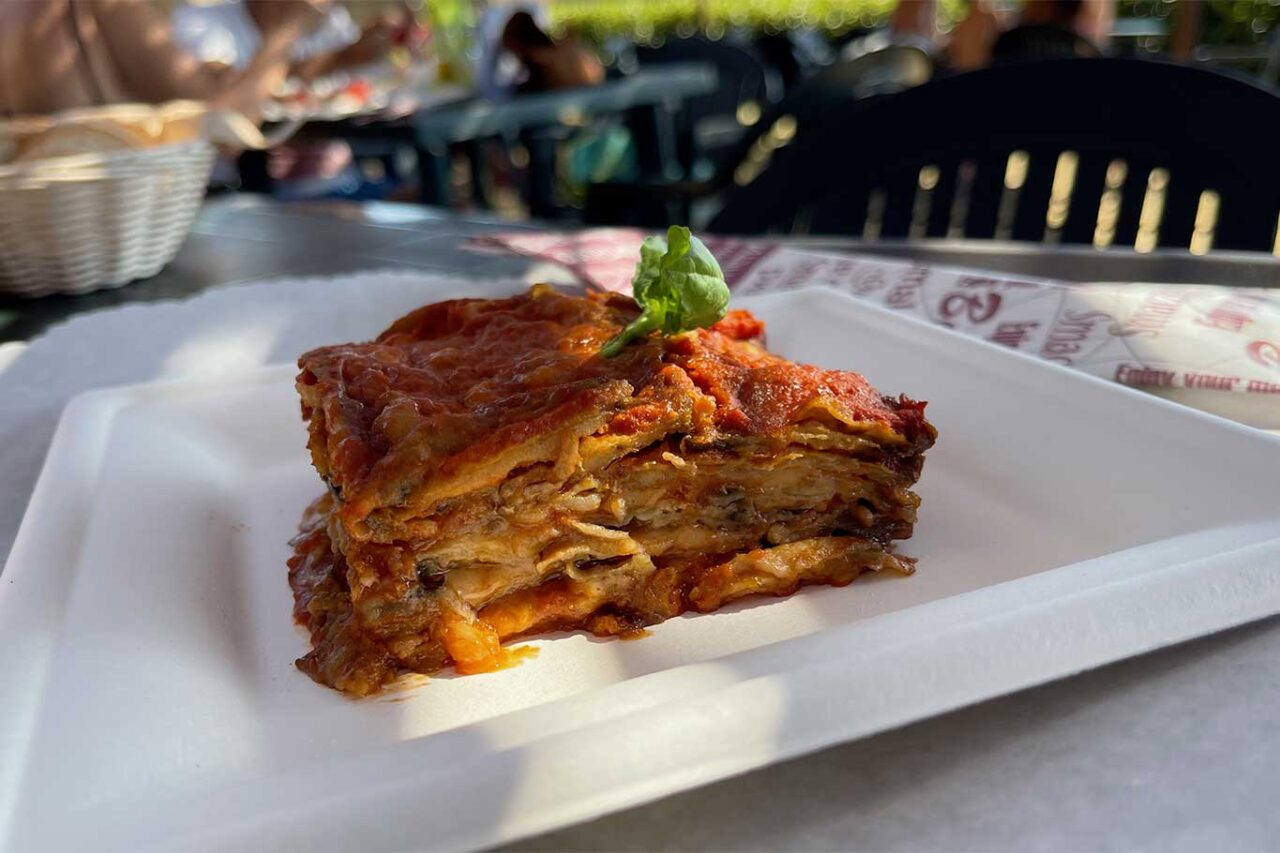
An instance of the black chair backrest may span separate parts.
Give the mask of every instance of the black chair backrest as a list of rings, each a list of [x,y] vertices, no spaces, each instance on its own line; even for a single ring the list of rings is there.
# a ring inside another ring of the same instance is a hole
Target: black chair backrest
[[[846,106],[838,121],[773,153],[771,161],[748,183],[731,192],[710,229],[724,233],[790,232],[893,237],[971,237],[1121,246],[1273,250],[1280,207],[1280,159],[1273,154],[1280,139],[1280,96],[1240,80],[1200,69],[1142,60],[1048,60],[996,67],[931,82],[893,96]]]
[[[996,40],[992,48],[992,63],[1017,61],[1074,58],[1098,58],[1103,54],[1093,42],[1069,28],[1053,24],[1022,24],[1003,32]]]
[[[665,187],[625,182],[607,182],[589,187],[583,215],[587,223],[654,227],[690,222],[693,203],[697,199],[706,199],[736,184],[749,184],[769,162],[773,152],[797,139],[823,135],[827,122],[845,114],[850,106],[859,100],[885,96],[925,81],[933,74],[932,60],[921,50],[910,47],[891,46],[853,59],[837,62],[803,82],[777,104],[765,110],[761,119],[743,133],[742,138],[712,155],[713,174],[707,179]]]
[[[933,62],[927,53],[915,47],[888,45],[852,59],[842,59],[823,69],[800,84],[779,103],[764,113],[763,119],[750,129],[717,167],[717,171],[736,171],[735,178],[758,172],[774,149],[791,140],[821,133],[830,121],[839,119],[854,102],[896,93],[926,82],[933,75]]]
[[[687,100],[686,104],[695,119],[715,115],[734,115],[741,103],[754,101],[762,105],[781,96],[781,82],[770,78],[771,74],[759,57],[748,48],[722,40],[711,40],[700,36],[687,38],[669,38],[658,47],[641,46],[636,48],[636,60],[641,66],[674,63],[704,62],[715,66],[719,80],[718,92]]]
[[[828,102],[846,100],[851,96],[856,99],[878,95],[893,94],[926,82],[933,75],[933,62],[928,53],[918,47],[898,44],[887,44],[877,49],[863,52],[855,57],[841,59],[820,71],[807,80],[796,90],[797,99],[807,97]]]

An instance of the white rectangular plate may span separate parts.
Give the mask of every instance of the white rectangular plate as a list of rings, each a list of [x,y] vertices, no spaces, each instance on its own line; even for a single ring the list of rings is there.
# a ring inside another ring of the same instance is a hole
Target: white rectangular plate
[[[767,321],[771,348],[793,359],[862,371],[881,391],[926,399],[941,436],[925,467],[918,534],[899,549],[921,560],[915,577],[865,577],[846,589],[808,589],[788,599],[748,602],[719,613],[670,620],[639,642],[602,642],[577,634],[536,640],[541,655],[512,670],[467,678],[436,677],[390,698],[354,702],[311,682],[291,665],[307,644],[291,621],[284,560],[300,512],[322,488],[308,463],[290,367],[270,369],[231,384],[157,384],[90,393],[68,406],[0,586],[0,836],[10,849],[374,850],[476,847],[534,833],[1280,611],[1280,440],[816,289],[741,300]]]

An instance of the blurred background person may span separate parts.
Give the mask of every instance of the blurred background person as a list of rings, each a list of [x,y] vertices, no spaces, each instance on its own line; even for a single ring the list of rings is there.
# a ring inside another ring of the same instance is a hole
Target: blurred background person
[[[537,92],[599,84],[604,78],[604,69],[597,56],[572,37],[554,39],[548,33],[549,25],[543,3],[517,2],[490,8],[481,19],[479,26],[481,53],[477,69],[476,85],[481,95],[492,101],[501,101],[518,92]]]
[[[174,7],[171,17],[171,24],[175,40],[185,51],[208,65],[239,69],[246,67],[262,47],[264,27],[259,20],[271,0],[187,0]],[[331,55],[350,47],[360,39],[362,32],[345,6],[332,1],[321,10],[321,18],[315,27],[295,38],[290,49],[291,60],[295,65]]]
[[[965,16],[956,24],[951,33],[943,55],[946,66],[956,72],[978,69],[990,63],[993,47],[1002,30],[1002,22],[987,0],[970,0]]]
[[[1075,57],[1086,58],[1102,56],[1106,51],[1115,19],[1115,0],[1025,0],[1012,22],[1006,22],[992,9],[988,0],[971,0],[965,15],[955,26],[941,54],[946,66],[950,71],[967,71],[1002,62]],[[900,6],[919,6],[914,0],[903,0]]]
[[[1027,0],[1020,9],[1017,25],[1001,34],[991,46],[991,60],[995,62],[1018,61],[1029,59],[1078,58],[1095,58],[1104,54],[1114,21],[1115,3],[1110,0]]]
[[[935,53],[937,38],[937,0],[900,0],[889,16],[886,28],[890,43],[917,47],[929,53]]]
[[[935,54],[946,69],[953,72],[973,70],[998,62],[1075,57],[1097,57],[1104,54],[1115,19],[1115,0],[1026,0],[1011,19],[996,12],[989,0],[970,0],[963,16],[945,40],[939,39],[937,27],[937,5],[935,0],[900,0],[890,16],[886,29],[891,43],[915,46]]]
[[[307,51],[308,55],[296,64],[292,73],[301,80],[310,81],[331,73],[362,68],[385,61],[397,47],[404,48],[415,54],[420,54],[426,50],[428,31],[418,20],[412,9],[405,3],[398,3],[382,9],[362,25],[356,25],[344,7],[335,2],[331,8],[340,8],[352,27],[343,31],[345,36],[355,36],[343,44],[321,45],[318,49]]]
[[[245,56],[241,64],[208,63],[184,49],[175,35],[168,8],[142,0],[0,0],[0,114],[45,114],[62,109],[126,102],[160,103],[171,99],[193,99],[236,110],[254,119],[266,98],[284,82],[293,61],[295,44],[324,22],[323,5],[316,0],[271,0],[247,5],[259,35],[258,48]]]

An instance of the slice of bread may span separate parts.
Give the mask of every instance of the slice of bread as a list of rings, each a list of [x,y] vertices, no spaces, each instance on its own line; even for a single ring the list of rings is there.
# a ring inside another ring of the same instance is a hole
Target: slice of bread
[[[151,146],[154,142],[150,135],[138,128],[105,120],[99,121],[59,124],[19,140],[13,160],[25,162],[47,158],[134,149]]]

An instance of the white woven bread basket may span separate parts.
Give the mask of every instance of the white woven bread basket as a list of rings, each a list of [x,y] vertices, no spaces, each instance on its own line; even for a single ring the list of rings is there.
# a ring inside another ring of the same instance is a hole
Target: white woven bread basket
[[[34,297],[52,294],[80,294],[103,288],[114,288],[155,274],[173,259],[196,217],[214,165],[215,149],[209,138],[244,145],[261,145],[261,134],[238,114],[226,115],[189,102],[179,102],[161,107],[129,105],[71,112],[45,120],[57,124],[112,120],[140,127],[138,116],[156,121],[142,132],[151,134],[145,147],[19,160],[0,167],[0,294]],[[0,123],[0,139],[29,130],[34,119]]]
[[[171,261],[186,236],[203,198],[215,158],[214,147],[207,141],[195,140],[133,151],[47,159],[0,170],[0,293],[32,297],[57,293],[74,294],[115,287],[155,274]]]

